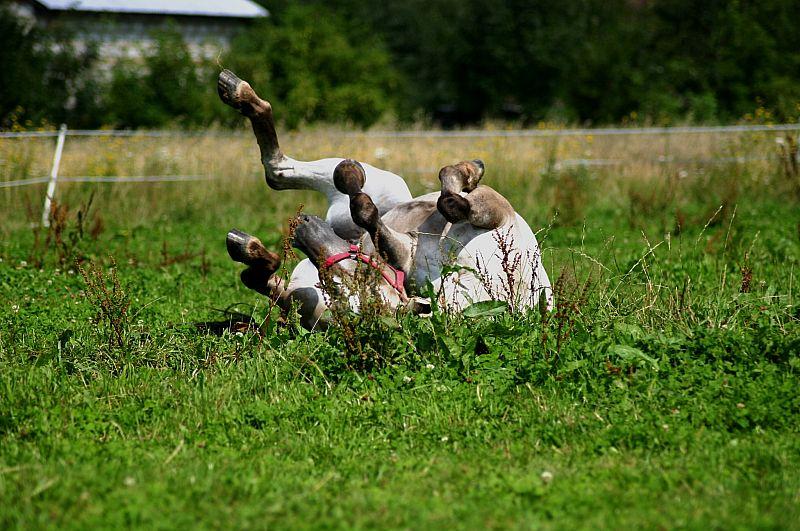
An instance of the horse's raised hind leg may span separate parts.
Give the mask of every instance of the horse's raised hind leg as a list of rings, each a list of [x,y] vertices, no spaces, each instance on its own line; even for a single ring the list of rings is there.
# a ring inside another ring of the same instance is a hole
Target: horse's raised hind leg
[[[455,165],[447,166],[440,169],[439,176],[442,191],[437,203],[437,209],[449,222],[454,223],[467,219],[470,215],[470,203],[466,198],[460,195],[463,192],[469,193],[475,190],[484,172],[484,163],[479,160],[461,162]]]
[[[483,161],[479,159],[468,161],[463,161],[451,166],[446,166],[440,170],[439,176],[442,186],[442,192],[457,194],[461,192],[472,192],[478,185],[483,176],[485,170],[485,166]]]
[[[437,203],[437,208],[444,218],[451,223],[467,221],[472,225],[479,228],[492,229],[498,228],[508,221],[514,214],[513,208],[504,197],[490,187],[478,184],[484,173],[484,166],[481,160],[459,162],[455,165],[443,167],[438,174],[442,185],[442,191]]]

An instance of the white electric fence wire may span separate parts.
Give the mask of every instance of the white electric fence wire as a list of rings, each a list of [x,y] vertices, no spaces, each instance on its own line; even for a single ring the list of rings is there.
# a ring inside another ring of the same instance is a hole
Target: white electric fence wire
[[[190,175],[135,176],[90,176],[58,177],[58,171],[66,137],[134,137],[149,138],[210,136],[221,137],[247,136],[243,133],[215,131],[203,132],[161,130],[145,131],[117,130],[68,130],[65,124],[57,131],[0,132],[0,138],[57,138],[56,146],[50,176],[0,182],[0,188],[7,188],[48,183],[42,216],[42,225],[48,226],[51,204],[56,192],[57,182],[133,183],[152,182],[170,182],[212,180],[214,176]],[[345,133],[339,136],[351,138],[472,138],[527,137],[542,138],[580,136],[590,137],[611,136],[636,136],[690,134],[727,134],[732,133],[800,131],[800,123],[796,124],[707,126],[620,128],[540,129],[511,130],[401,131],[376,131]],[[775,157],[726,157],[710,159],[675,159],[669,155],[649,160],[656,164],[721,164],[771,160]],[[557,161],[554,168],[582,166],[622,166],[632,161],[624,159],[569,159]],[[436,169],[417,168],[410,173],[425,173]]]
[[[612,136],[629,135],[633,136],[656,135],[727,133],[800,131],[800,123],[792,124],[757,125],[700,126],[605,128],[545,129],[497,130],[450,130],[398,131],[373,131],[344,133],[337,135],[342,137],[403,138],[428,138],[451,137],[455,138],[536,137],[591,136]],[[215,131],[205,132],[158,130],[145,131],[125,130],[69,130],[66,136],[125,137],[169,137],[222,136],[241,136],[245,133]],[[0,132],[0,138],[55,137],[59,136],[59,131],[35,131],[31,132]]]

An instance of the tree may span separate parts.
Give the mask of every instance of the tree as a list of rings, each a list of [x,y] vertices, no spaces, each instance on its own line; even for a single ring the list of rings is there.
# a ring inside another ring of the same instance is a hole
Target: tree
[[[9,127],[15,123],[31,126],[68,122],[78,127],[89,124],[96,119],[98,86],[95,78],[91,73],[97,57],[95,49],[91,46],[79,51],[71,42],[71,35],[67,28],[52,26],[45,32],[35,26],[30,25],[7,8],[0,7],[0,110],[0,127]]]
[[[291,127],[307,122],[321,121],[336,122],[351,122],[361,126],[369,126],[396,106],[396,95],[400,81],[390,56],[381,43],[359,32],[350,33],[350,23],[321,6],[290,5],[279,16],[261,21],[235,39],[225,61],[226,65],[251,82],[280,111],[278,115]]]
[[[196,64],[180,34],[174,26],[155,32],[155,43],[152,49],[143,51],[143,56],[140,60],[119,62],[114,66],[105,104],[107,110],[104,122],[120,127],[155,127],[173,124],[184,126],[207,125],[210,121],[208,99],[216,99],[212,81],[204,78],[205,66]]]
[[[399,94],[401,115],[410,119],[418,108],[432,116],[445,107],[460,122],[474,122],[486,117],[504,117],[515,108],[525,120],[551,119],[598,123],[618,122],[635,112],[642,119],[663,123],[686,119],[702,121],[737,120],[760,104],[774,111],[777,120],[797,120],[800,114],[800,32],[796,31],[797,0],[576,0],[568,2],[545,2],[541,0],[341,0],[325,3],[325,9],[334,9],[349,26],[343,31],[369,33],[383,40],[407,82]],[[274,16],[281,16],[286,0],[264,0]],[[322,5],[319,0],[305,0],[306,7]]]

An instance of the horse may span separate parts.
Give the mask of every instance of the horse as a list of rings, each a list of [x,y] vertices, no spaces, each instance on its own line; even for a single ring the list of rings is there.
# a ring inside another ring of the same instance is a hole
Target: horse
[[[281,257],[267,249],[258,238],[234,228],[228,233],[225,244],[232,259],[248,266],[239,276],[246,286],[276,301],[285,313],[296,306],[302,326],[311,330],[325,325],[324,316],[331,300],[320,279],[327,276],[339,287],[362,266],[376,270],[375,290],[383,302],[393,308],[406,307],[419,314],[429,310],[431,293],[440,307],[457,312],[478,301],[501,299],[518,311],[541,304],[552,308],[552,288],[542,262],[541,251],[532,229],[499,192],[481,182],[486,168],[481,160],[468,160],[443,167],[438,174],[442,189],[413,199],[404,180],[396,174],[348,158],[328,158],[310,162],[300,161],[284,155],[280,148],[271,105],[257,95],[248,83],[226,69],[219,75],[218,90],[221,100],[249,118],[259,147],[267,184],[274,189],[313,189],[326,195],[329,205],[325,220],[304,213],[294,220],[293,244],[308,257],[297,264],[286,282],[277,275]],[[348,300],[357,312],[360,301],[351,295]]]

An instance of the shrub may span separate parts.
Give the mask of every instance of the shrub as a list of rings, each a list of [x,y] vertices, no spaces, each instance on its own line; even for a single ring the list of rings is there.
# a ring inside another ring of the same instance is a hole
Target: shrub
[[[90,45],[81,51],[71,43],[71,32],[66,28],[53,24],[45,31],[18,17],[4,6],[0,6],[0,109],[0,127],[6,128],[18,125],[26,127],[68,122],[75,127],[90,125],[96,120],[99,84],[94,76],[90,74],[97,58],[96,49]]]
[[[180,34],[175,27],[168,27],[155,33],[155,47],[143,53],[143,64],[137,61],[120,61],[113,69],[106,104],[107,114],[104,122],[120,127],[154,127],[172,124],[187,126],[206,124],[211,120],[204,110],[210,108],[204,101],[213,98],[216,103],[216,96],[210,88],[214,85],[203,76],[206,66],[196,64]]]

